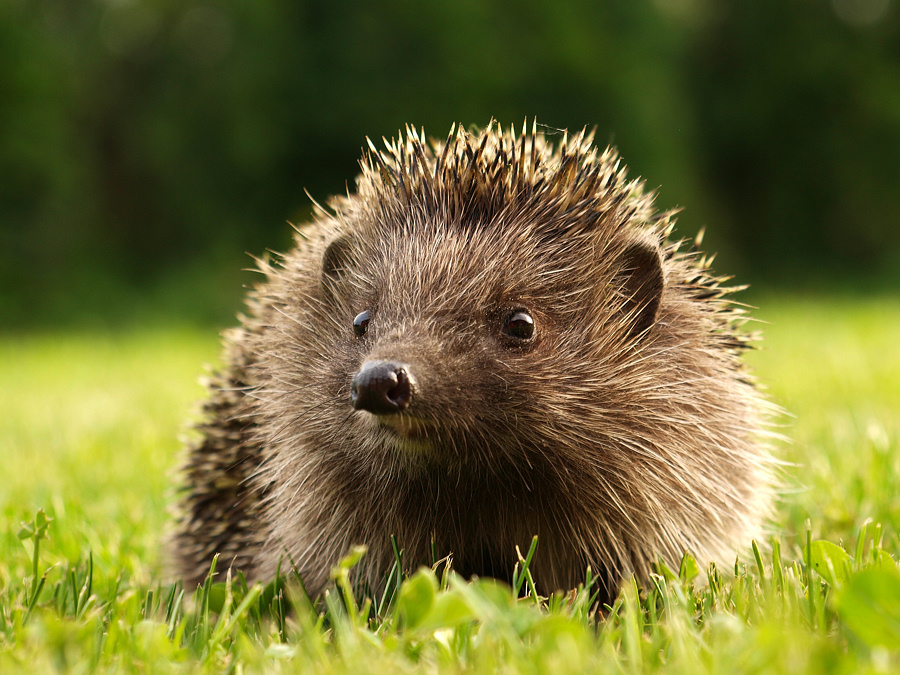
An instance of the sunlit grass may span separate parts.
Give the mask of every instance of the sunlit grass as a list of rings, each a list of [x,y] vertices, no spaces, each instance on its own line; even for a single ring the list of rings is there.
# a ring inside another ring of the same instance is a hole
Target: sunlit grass
[[[172,473],[182,430],[203,390],[198,383],[203,363],[214,361],[218,350],[216,335],[178,330],[119,336],[65,334],[9,339],[0,344],[0,405],[6,414],[0,418],[0,456],[3,468],[0,495],[7,549],[16,553],[21,546],[13,539],[20,520],[28,519],[41,507],[54,515],[51,550],[66,559],[76,559],[93,550],[97,567],[114,575],[120,566],[146,583],[158,563],[158,540],[166,519],[167,504],[171,501]]]
[[[786,472],[796,493],[785,495],[779,525],[790,532],[802,532],[807,518],[812,517],[816,531],[835,540],[850,538],[867,517],[883,524],[890,539],[900,532],[900,322],[900,297],[875,299],[796,299],[782,302],[775,298],[759,298],[760,309],[753,314],[763,321],[764,341],[761,348],[747,357],[775,400],[791,414],[783,422],[791,443],[781,448],[784,459],[798,464]]]
[[[900,550],[900,300],[753,298],[767,340],[748,359],[776,402],[790,412],[782,430],[792,443],[781,447],[787,483],[770,541],[755,551],[747,541],[736,570],[695,569],[687,559],[681,571],[660,569],[651,587],[639,591],[628,584],[616,604],[597,614],[590,588],[537,603],[486,580],[472,585],[442,573],[420,573],[404,583],[397,598],[370,606],[341,579],[322,610],[298,602],[287,615],[271,602],[276,588],[208,587],[193,604],[165,579],[159,543],[166,526],[182,432],[201,393],[202,364],[216,361],[219,340],[213,332],[182,328],[120,334],[54,334],[0,340],[0,507],[0,672],[226,672],[406,672],[419,669],[530,672],[888,672],[900,668],[900,574],[894,561]],[[40,508],[50,516],[46,535],[19,540],[22,521],[40,531]],[[847,553],[823,543],[806,552],[807,538],[843,545]]]

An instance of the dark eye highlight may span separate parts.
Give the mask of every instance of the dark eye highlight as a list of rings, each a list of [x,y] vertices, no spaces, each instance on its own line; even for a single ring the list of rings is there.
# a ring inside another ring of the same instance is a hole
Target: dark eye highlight
[[[357,338],[361,338],[366,334],[371,317],[371,314],[368,310],[364,310],[355,317],[353,321],[353,329]]]
[[[529,340],[534,336],[535,328],[533,319],[529,312],[525,309],[517,309],[508,315],[503,324],[502,330],[505,335],[511,338],[524,341]]]

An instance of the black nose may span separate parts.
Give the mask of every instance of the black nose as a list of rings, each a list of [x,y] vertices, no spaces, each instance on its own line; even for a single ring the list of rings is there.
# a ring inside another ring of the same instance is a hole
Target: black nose
[[[352,380],[351,387],[351,403],[355,409],[368,411],[375,414],[389,414],[403,411],[409,406],[413,392],[413,384],[407,365],[386,361],[371,361],[363,364]]]

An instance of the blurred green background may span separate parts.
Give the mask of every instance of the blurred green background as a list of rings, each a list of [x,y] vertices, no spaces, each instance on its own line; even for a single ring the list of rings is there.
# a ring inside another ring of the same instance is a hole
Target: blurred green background
[[[777,291],[900,290],[900,8],[894,0],[775,0],[465,1],[448,3],[267,0],[1,0],[0,16],[0,331],[71,325],[112,327],[155,319],[228,323],[240,306],[241,285],[252,282],[247,253],[286,249],[291,239],[288,224],[307,218],[310,204],[304,190],[320,201],[352,184],[365,137],[393,136],[407,122],[443,138],[453,122],[483,125],[491,119],[520,126],[526,117],[555,128],[597,127],[598,142],[617,144],[632,171],[660,189],[660,207],[685,206],[678,229],[686,237],[707,226],[706,249],[720,253],[716,267],[760,288]]]

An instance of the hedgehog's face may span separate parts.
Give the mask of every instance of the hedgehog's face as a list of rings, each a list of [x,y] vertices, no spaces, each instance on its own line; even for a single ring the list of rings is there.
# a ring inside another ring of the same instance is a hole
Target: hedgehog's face
[[[548,453],[579,406],[597,404],[598,365],[640,341],[654,321],[662,290],[662,271],[658,247],[637,239],[629,243],[592,242],[583,238],[538,239],[533,229],[505,226],[466,227],[422,221],[378,237],[374,231],[334,237],[321,254],[314,301],[306,308],[318,317],[293,321],[298,326],[314,326],[316,333],[299,340],[322,358],[315,369],[325,371],[320,387],[311,385],[304,390],[321,392],[322,400],[297,402],[316,411],[304,431],[316,435],[315,443],[339,446],[341,451],[409,466],[487,464],[493,469],[505,462],[527,462]]]
[[[347,448],[420,462],[424,458],[450,464],[517,458],[527,461],[560,435],[561,420],[570,421],[579,406],[597,405],[598,366],[624,348],[633,350],[654,322],[662,290],[662,270],[658,247],[639,238],[627,243],[594,242],[584,238],[539,238],[528,227],[503,225],[464,227],[424,221],[388,232],[337,236],[325,247],[318,270],[318,308],[328,308],[328,330],[321,334],[321,321],[299,322],[317,326],[318,352],[332,356],[324,383]]]

